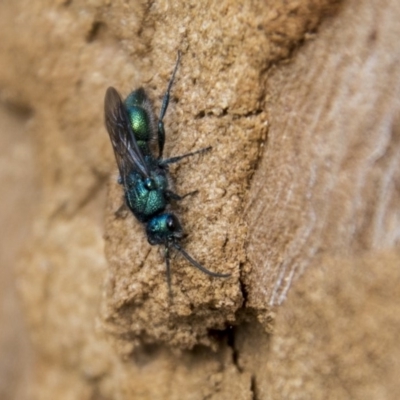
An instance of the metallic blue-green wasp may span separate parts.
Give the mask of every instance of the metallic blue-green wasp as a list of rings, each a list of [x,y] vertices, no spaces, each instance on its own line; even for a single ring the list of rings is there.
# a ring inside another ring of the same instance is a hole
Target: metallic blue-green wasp
[[[171,295],[170,250],[171,246],[184,256],[188,262],[209,276],[225,278],[231,275],[216,273],[208,270],[191,257],[182,247],[179,243],[183,236],[183,229],[178,219],[173,213],[166,210],[172,200],[181,200],[195,191],[180,197],[169,188],[169,176],[168,165],[178,162],[184,158],[209,151],[210,147],[175,157],[162,159],[165,140],[165,133],[163,120],[168,107],[171,89],[179,62],[180,53],[163,99],[159,117],[157,122],[151,103],[144,89],[140,88],[134,91],[123,101],[115,88],[109,87],[106,92],[105,101],[105,121],[115,155],[120,175],[119,182],[123,187],[124,191],[125,203],[139,221],[145,224],[148,241],[151,245],[164,245],[168,288]],[[158,145],[158,156],[153,155],[152,144],[157,137]]]

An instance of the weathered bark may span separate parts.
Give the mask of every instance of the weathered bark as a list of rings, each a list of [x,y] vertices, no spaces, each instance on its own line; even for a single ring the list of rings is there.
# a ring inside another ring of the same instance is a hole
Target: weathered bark
[[[267,141],[261,161],[252,181],[246,213],[249,229],[248,257],[254,267],[245,278],[248,295],[247,305],[257,310],[282,303],[288,294],[289,298],[278,310],[274,335],[270,344],[250,327],[239,334],[238,354],[243,355],[242,364],[253,371],[259,398],[344,399],[398,398],[399,388],[399,347],[396,336],[400,323],[398,304],[400,292],[399,270],[400,200],[400,74],[399,67],[400,3],[394,1],[380,2],[346,2],[336,17],[325,24],[314,38],[306,43],[294,56],[291,64],[275,68],[268,77],[267,107],[270,124]],[[264,342],[264,351],[254,350],[252,343]],[[268,361],[259,354],[268,354]]]
[[[0,5],[1,37],[0,91],[3,100],[30,111],[30,126],[40,178],[41,202],[34,211],[33,231],[17,270],[17,283],[35,354],[35,365],[28,389],[30,398],[47,399],[135,398],[148,399],[391,398],[398,394],[398,376],[399,282],[399,111],[400,5],[395,1],[341,2],[325,0],[234,2],[106,1],[4,2]],[[124,94],[143,84],[158,109],[179,49],[183,54],[166,119],[166,155],[175,155],[211,145],[212,152],[170,169],[179,194],[199,188],[199,193],[173,206],[189,235],[183,246],[210,270],[233,273],[230,279],[214,279],[200,273],[179,257],[172,259],[174,301],[169,305],[162,251],[148,245],[143,228],[130,214],[121,219],[116,213],[122,201],[121,187],[117,184],[115,162],[103,122],[103,99],[106,86],[115,86]]]

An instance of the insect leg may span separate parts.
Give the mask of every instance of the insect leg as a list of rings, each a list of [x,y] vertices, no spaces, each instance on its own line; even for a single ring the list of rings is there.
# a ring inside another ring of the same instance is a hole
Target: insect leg
[[[227,278],[231,276],[231,274],[225,274],[217,273],[210,271],[204,267],[192,258],[178,243],[174,242],[172,244],[193,266],[197,268],[204,273],[213,277],[216,277]]]
[[[198,154],[201,154],[209,151],[213,148],[210,146],[196,151],[184,154],[183,155],[170,158],[162,160],[159,163],[160,166],[166,165],[179,162],[180,161],[185,158]]]
[[[193,191],[185,194],[185,195],[182,196],[175,193],[167,189],[165,193],[167,198],[177,201],[181,201],[182,200],[188,196],[197,194],[198,192],[198,190]]]
[[[166,244],[165,251],[166,270],[166,272],[168,288],[170,302],[172,302],[172,289],[171,280],[170,261],[170,257],[169,248],[168,244]]]
[[[181,54],[179,50],[177,59],[172,75],[168,84],[167,90],[164,95],[160,112],[158,126],[158,140],[159,154],[159,158],[161,159],[165,142],[165,133],[163,119],[169,104],[170,92],[175,76],[180,59]]]

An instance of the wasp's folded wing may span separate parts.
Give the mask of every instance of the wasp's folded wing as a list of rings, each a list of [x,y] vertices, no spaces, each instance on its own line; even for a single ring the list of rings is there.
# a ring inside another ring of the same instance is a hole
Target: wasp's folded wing
[[[105,122],[114,151],[121,178],[123,182],[129,173],[136,171],[140,173],[145,177],[149,176],[148,167],[138,146],[131,127],[129,123],[127,114],[122,100],[115,88],[109,87],[106,92],[104,109],[105,111]]]

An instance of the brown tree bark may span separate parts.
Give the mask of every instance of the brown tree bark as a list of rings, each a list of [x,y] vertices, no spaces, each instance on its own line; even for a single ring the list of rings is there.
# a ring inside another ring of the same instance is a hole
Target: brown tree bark
[[[34,218],[32,232],[19,259],[15,280],[32,344],[33,362],[27,355],[23,329],[14,321],[8,330],[21,332],[19,364],[29,372],[18,375],[26,390],[18,397],[38,399],[318,399],[397,398],[400,353],[395,334],[399,329],[399,198],[400,44],[400,6],[396,0],[339,2],[326,0],[188,2],[158,1],[41,1],[20,1],[0,4],[0,94],[7,113],[23,120],[31,137],[24,161],[15,160],[14,179],[4,180],[4,198],[16,199],[5,210],[19,226],[22,207],[24,222]],[[198,189],[199,193],[173,205],[188,235],[183,244],[191,255],[212,271],[232,273],[229,279],[210,278],[193,268],[181,256],[172,257],[173,304],[169,303],[163,254],[159,247],[149,245],[141,224],[129,213],[123,218],[117,212],[123,200],[112,151],[103,123],[103,101],[106,88],[111,85],[126,95],[133,89],[143,85],[158,111],[179,49],[182,54],[166,119],[166,155],[176,155],[211,145],[213,151],[170,168],[178,194]],[[4,240],[22,243],[22,237],[5,235]],[[4,384],[4,392],[11,398],[13,389]],[[3,258],[5,267],[13,264],[12,259]],[[1,289],[2,298],[15,298]],[[2,335],[0,344],[7,343],[9,335]],[[28,157],[35,152],[35,163]]]

